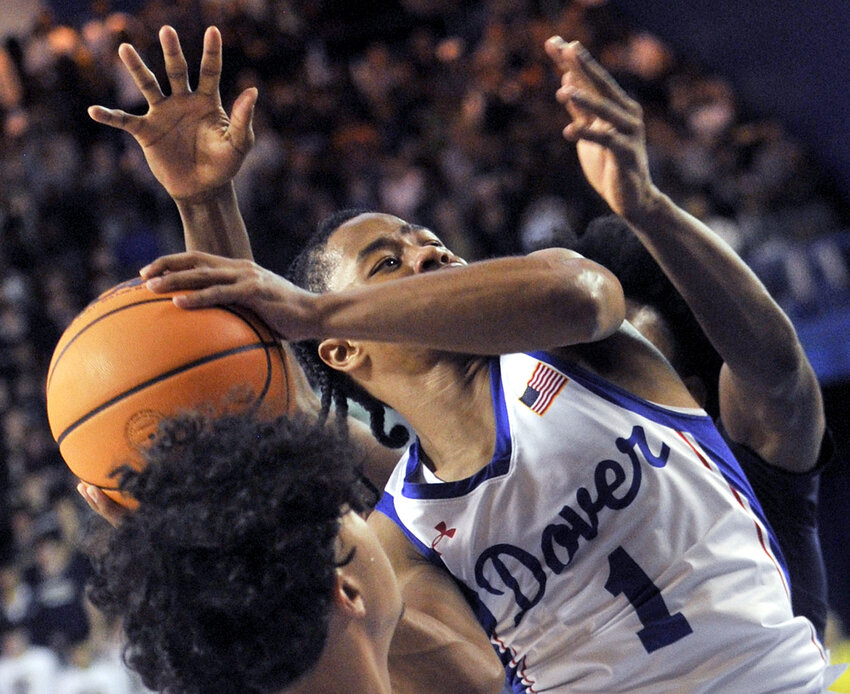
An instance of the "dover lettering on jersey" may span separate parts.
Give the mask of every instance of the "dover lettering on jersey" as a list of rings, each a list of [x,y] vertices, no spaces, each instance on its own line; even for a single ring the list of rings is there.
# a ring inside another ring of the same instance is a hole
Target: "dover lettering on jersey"
[[[506,543],[495,544],[484,550],[477,559],[474,576],[479,587],[494,595],[503,595],[506,589],[513,593],[518,610],[514,618],[514,624],[519,625],[525,614],[545,596],[547,577],[546,568],[554,574],[561,574],[568,568],[582,541],[590,542],[597,536],[600,512],[605,508],[616,511],[626,508],[636,499],[642,480],[641,460],[652,467],[661,468],[666,465],[670,452],[669,446],[663,442],[657,455],[650,450],[643,427],[635,426],[628,438],[616,438],[615,447],[626,456],[626,460],[603,459],[596,464],[593,475],[593,490],[581,486],[576,492],[574,505],[566,504],[560,510],[556,521],[546,526],[541,535],[540,547],[542,559],[520,547]],[[525,593],[512,571],[527,571],[533,579],[536,590]],[[500,585],[495,585],[488,577],[499,578]]]

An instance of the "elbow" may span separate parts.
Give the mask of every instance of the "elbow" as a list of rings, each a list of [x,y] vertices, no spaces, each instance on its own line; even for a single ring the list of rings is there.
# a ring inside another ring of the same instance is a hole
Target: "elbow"
[[[501,662],[498,658],[488,660],[488,668],[482,673],[482,677],[478,687],[475,691],[481,694],[501,694],[504,690],[506,678],[505,670]]]
[[[561,306],[565,312],[561,319],[572,325],[577,334],[573,336],[575,342],[592,342],[600,340],[616,332],[625,319],[625,298],[622,286],[616,276],[605,267],[570,251],[563,251],[555,258],[560,271],[559,289],[560,295],[556,305]]]
[[[505,669],[497,658],[495,659],[488,659],[486,666],[482,664],[476,673],[474,679],[470,678],[463,686],[463,690],[464,694],[501,694],[504,690],[506,679]]]
[[[494,648],[488,644],[474,645],[467,643],[455,644],[453,655],[462,666],[453,672],[452,685],[445,688],[444,694],[501,694],[504,690],[506,679],[505,669]]]
[[[588,341],[597,341],[609,336],[618,330],[625,319],[626,309],[624,292],[618,279],[610,271],[597,264],[594,269],[587,271],[586,286],[591,306],[590,312],[593,319],[591,327],[591,335]]]

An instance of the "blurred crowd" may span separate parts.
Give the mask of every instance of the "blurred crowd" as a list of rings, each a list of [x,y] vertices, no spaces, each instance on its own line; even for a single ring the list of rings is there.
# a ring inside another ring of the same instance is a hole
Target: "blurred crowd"
[[[131,42],[166,86],[157,32],[164,23],[176,27],[193,73],[199,63],[203,28],[212,23],[222,30],[224,46],[223,100],[226,110],[241,89],[257,85],[260,95],[255,114],[256,143],[238,177],[237,190],[259,263],[283,272],[303,239],[327,213],[346,206],[374,207],[431,226],[455,250],[470,260],[568,243],[592,218],[606,211],[584,181],[573,148],[559,136],[567,118],[554,96],[558,81],[541,48],[551,33],[582,41],[644,107],[652,172],[658,186],[714,228],[758,268],[778,294],[817,290],[787,281],[803,272],[847,289],[850,244],[837,242],[848,221],[846,208],[806,150],[776,121],[748,114],[728,81],[684,60],[653,36],[629,27],[604,0],[482,0],[466,3],[420,0],[355,3],[330,0],[148,0],[132,12],[112,11],[107,0],[98,0],[74,23],[60,24],[46,8],[26,35],[7,37],[0,50],[0,542],[3,640],[0,692],[6,656],[28,646],[70,677],[95,662],[112,668],[116,657],[114,627],[88,609],[83,588],[89,568],[80,546],[90,533],[90,514],[78,498],[47,427],[43,391],[50,355],[64,328],[87,302],[161,253],[181,249],[182,237],[176,210],[148,170],[137,146],[128,136],[90,121],[85,108],[94,103],[143,114],[144,101],[116,55],[120,42]],[[788,250],[812,245],[824,250],[803,256],[797,275]]]

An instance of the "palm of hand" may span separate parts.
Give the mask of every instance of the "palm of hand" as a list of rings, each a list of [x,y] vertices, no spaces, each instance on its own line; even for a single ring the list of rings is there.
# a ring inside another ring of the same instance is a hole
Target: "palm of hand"
[[[230,122],[221,105],[211,98],[196,92],[184,95],[173,95],[152,106],[135,136],[142,148],[147,161],[154,175],[174,199],[186,199],[223,185],[233,178],[246,154],[235,147],[230,135]]]

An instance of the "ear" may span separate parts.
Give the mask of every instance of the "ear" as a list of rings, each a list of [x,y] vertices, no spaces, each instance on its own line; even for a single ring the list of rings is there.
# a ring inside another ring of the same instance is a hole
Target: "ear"
[[[334,602],[337,609],[344,614],[351,618],[363,618],[366,614],[366,608],[359,581],[342,567],[337,572],[337,577],[334,595]]]
[[[349,372],[358,368],[366,360],[366,354],[359,342],[335,338],[329,338],[322,341],[318,347],[318,353],[323,362],[335,370]]]

